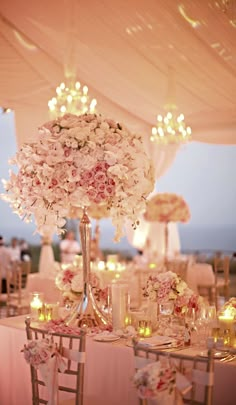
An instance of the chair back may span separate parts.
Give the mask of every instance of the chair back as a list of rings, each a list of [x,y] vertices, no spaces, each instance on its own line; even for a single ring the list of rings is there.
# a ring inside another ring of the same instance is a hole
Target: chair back
[[[18,306],[19,305],[21,305],[24,297],[24,290],[26,286],[28,275],[30,272],[31,266],[31,262],[14,262],[11,269],[7,273],[7,297],[8,303],[9,305],[13,299],[15,303],[17,299]]]
[[[183,403],[207,405],[212,405],[213,398],[214,362],[212,350],[208,350],[208,353],[206,357],[188,355],[177,352],[158,351],[158,350],[149,348],[134,341],[133,349],[134,349],[136,371],[141,368],[150,363],[156,362],[165,359],[176,369],[177,375],[176,382],[177,380],[177,388],[181,394],[183,399]],[[147,405],[146,399],[139,398],[139,405]],[[181,382],[180,386],[178,388],[178,377]],[[180,377],[184,376],[184,382]]]
[[[50,338],[58,345],[59,352],[66,362],[66,368],[63,372],[66,376],[66,381],[63,380],[63,386],[60,380],[59,382],[58,389],[58,394],[61,392],[73,393],[73,405],[83,405],[84,370],[85,364],[85,356],[86,334],[85,330],[81,329],[80,335],[75,335],[56,332],[50,333]],[[46,385],[45,384],[36,368],[30,365],[32,392],[32,401],[33,405],[48,404],[47,393],[39,388]],[[26,324],[26,335],[28,340],[37,340],[44,339],[49,336],[48,330],[32,327],[30,317],[27,317],[25,322]],[[62,373],[61,372],[58,368],[58,373]]]
[[[214,259],[214,269],[216,280],[216,285],[217,283],[217,278],[223,276],[225,285],[229,283],[229,274],[230,264],[230,260],[229,256],[219,257],[220,256],[215,256]]]
[[[166,267],[167,267],[167,271],[171,271],[175,273],[179,276],[180,276],[182,280],[187,281],[187,273],[189,262],[188,260],[177,259],[173,259],[171,260],[167,260]]]

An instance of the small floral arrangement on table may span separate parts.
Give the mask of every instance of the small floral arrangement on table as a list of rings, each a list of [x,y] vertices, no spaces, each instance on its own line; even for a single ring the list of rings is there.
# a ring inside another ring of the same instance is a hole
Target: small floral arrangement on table
[[[79,300],[82,294],[84,286],[83,279],[83,272],[82,268],[78,267],[76,263],[71,264],[63,265],[60,271],[59,270],[55,279],[55,283],[57,287],[63,294],[64,300],[75,301]],[[90,272],[90,285],[92,286],[96,299],[102,303],[107,301],[108,293],[108,288],[103,288],[105,289],[100,288],[100,281],[98,276],[94,272]]]
[[[57,345],[48,338],[44,338],[46,339],[36,340],[31,341],[23,346],[25,347],[21,350],[27,363],[36,368],[37,368],[42,364],[44,364],[48,362],[48,360],[54,356],[59,354],[58,352]]]
[[[154,221],[161,222],[188,222],[190,218],[190,213],[188,205],[182,197],[176,194],[170,193],[159,193],[151,198],[147,203],[146,213],[145,211],[144,217],[147,221],[154,222]]]
[[[173,393],[176,383],[176,371],[174,367],[170,366],[168,362],[163,362],[159,361],[146,365],[145,367],[138,369],[134,376],[133,380],[134,384],[138,391],[139,398],[156,398],[162,393],[166,394],[167,396]]]
[[[79,115],[67,114],[46,123],[40,127],[34,142],[23,145],[11,163],[18,166],[18,174],[11,173],[9,181],[5,182],[5,188],[7,193],[3,198],[9,201],[15,212],[28,222],[34,214],[38,232],[42,232],[44,225],[52,227],[54,232],[61,233],[70,207],[89,207],[92,203],[106,203],[113,223],[116,228],[115,240],[118,241],[123,234],[124,219],[129,219],[135,227],[140,212],[145,210],[147,197],[154,188],[154,168],[145,151],[141,136],[132,133],[122,124],[95,114],[87,114]]]
[[[200,303],[200,297],[191,290],[186,283],[176,273],[169,271],[152,276],[150,275],[144,288],[144,296],[149,298],[151,302],[152,301],[159,303],[163,303],[168,301],[172,301],[174,305],[174,313],[177,315],[182,315],[187,312],[189,308],[193,308],[197,311],[199,307]]]

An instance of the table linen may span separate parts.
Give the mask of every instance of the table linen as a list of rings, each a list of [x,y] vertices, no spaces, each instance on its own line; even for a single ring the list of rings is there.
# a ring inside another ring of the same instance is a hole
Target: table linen
[[[131,380],[134,373],[134,357],[132,348],[125,345],[121,338],[118,342],[95,342],[92,337],[87,337],[86,348],[85,379],[85,400],[84,405],[138,405],[138,400],[136,392]],[[0,403],[4,405],[31,405],[31,395],[30,372],[29,367],[20,351],[26,341],[24,320],[25,316],[20,316],[13,318],[8,318],[0,320],[0,334],[1,338],[0,353],[1,362],[0,375]],[[228,363],[215,362],[214,405],[234,405],[236,402],[236,394],[234,389],[234,385],[236,380],[236,360]],[[183,350],[183,353],[197,354],[197,349],[189,348]]]

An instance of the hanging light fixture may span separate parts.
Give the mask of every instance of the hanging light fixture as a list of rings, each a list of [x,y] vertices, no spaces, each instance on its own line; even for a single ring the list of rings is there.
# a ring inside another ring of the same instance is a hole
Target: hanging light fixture
[[[157,122],[156,126],[152,127],[152,133],[151,138],[150,136],[151,141],[163,144],[176,143],[182,143],[187,142],[191,139],[191,135],[192,131],[190,126],[186,126],[184,119],[184,114],[182,113],[178,115],[175,111],[171,110],[166,113],[164,117],[158,113],[157,118]]]
[[[53,119],[66,113],[79,114],[90,113],[94,113],[96,109],[97,102],[94,97],[91,101],[88,92],[88,87],[85,85],[82,87],[80,81],[71,80],[67,83],[62,82],[56,89],[56,94],[53,98],[49,100],[48,104],[50,116]]]
[[[174,74],[173,70],[169,66],[168,71],[168,87],[167,98],[168,102],[165,107],[166,113],[164,116],[160,114],[157,115],[157,124],[152,127],[152,133],[150,137],[150,141],[160,144],[169,144],[184,143],[188,142],[191,138],[192,131],[190,126],[187,126],[185,122],[185,118],[183,113],[177,113],[177,107],[175,103],[175,87]]]
[[[56,89],[56,94],[48,102],[50,118],[54,119],[67,113],[77,114],[78,115],[88,113],[95,113],[97,102],[95,98],[90,99],[88,92],[88,88],[86,85],[82,85],[77,79],[77,69],[78,63],[77,58],[78,52],[76,39],[78,36],[78,0],[70,0],[66,9],[65,18],[65,32],[66,34],[65,39],[64,62],[64,73],[65,79]]]

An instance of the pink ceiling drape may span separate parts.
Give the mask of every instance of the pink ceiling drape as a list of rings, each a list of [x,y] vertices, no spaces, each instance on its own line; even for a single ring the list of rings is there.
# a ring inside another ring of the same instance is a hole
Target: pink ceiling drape
[[[236,28],[230,21],[230,16],[215,6],[215,1],[202,1],[186,0],[181,2],[170,0],[93,0],[89,1],[55,0],[41,2],[22,0],[2,0],[0,6],[0,50],[2,57],[0,61],[0,105],[13,108],[15,112],[18,145],[32,137],[37,127],[48,119],[47,102],[53,96],[56,86],[64,79],[65,65],[65,56],[68,50],[68,12],[74,3],[74,14],[77,25],[75,30],[69,33],[74,47],[74,58],[78,79],[84,84],[88,84],[90,94],[98,99],[98,111],[123,122],[132,129],[141,133],[148,141],[152,126],[155,122],[157,113],[161,113],[166,102],[167,68],[170,64],[174,68],[176,76],[176,102],[180,111],[184,111],[187,123],[193,127],[193,139],[201,142],[225,144],[236,144],[236,122]]]

